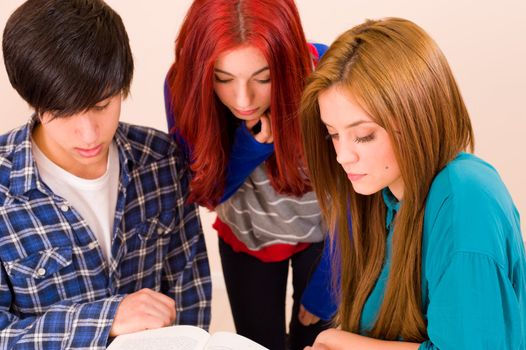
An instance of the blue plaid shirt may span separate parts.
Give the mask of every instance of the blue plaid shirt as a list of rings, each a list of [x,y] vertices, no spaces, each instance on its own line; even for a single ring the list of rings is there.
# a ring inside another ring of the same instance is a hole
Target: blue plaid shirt
[[[196,205],[185,205],[188,188],[189,176],[177,146],[167,135],[155,130],[120,123],[114,139],[119,150],[120,177],[111,251],[112,255],[108,263],[102,254],[102,249],[86,222],[66,200],[52,193],[39,177],[31,149],[31,130],[35,124],[31,122],[0,137],[0,349],[60,349],[105,349],[117,307],[125,295],[146,287],[164,293],[176,301],[176,323],[196,325],[208,329],[210,318],[211,282],[204,238]]]

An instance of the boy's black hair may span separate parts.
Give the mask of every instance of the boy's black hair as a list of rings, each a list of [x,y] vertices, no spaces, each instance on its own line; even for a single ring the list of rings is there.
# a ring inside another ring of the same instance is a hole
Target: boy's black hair
[[[28,0],[23,4],[10,16],[4,29],[2,46],[6,69],[11,83],[24,100],[40,115],[44,112],[50,112],[55,117],[63,117],[87,110],[106,98],[122,92],[124,96],[128,95],[133,74],[133,60],[129,44],[129,40],[120,16],[101,0]]]

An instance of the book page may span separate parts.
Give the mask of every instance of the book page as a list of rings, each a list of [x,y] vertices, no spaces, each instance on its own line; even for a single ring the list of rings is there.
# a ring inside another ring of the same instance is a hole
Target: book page
[[[206,345],[205,350],[270,350],[266,348],[243,336],[234,333],[224,332],[215,332],[209,339]]]
[[[197,350],[203,350],[206,343],[210,336],[206,331],[200,328],[192,326],[172,326],[158,329],[144,331],[118,336],[110,345],[107,349],[110,350]]]

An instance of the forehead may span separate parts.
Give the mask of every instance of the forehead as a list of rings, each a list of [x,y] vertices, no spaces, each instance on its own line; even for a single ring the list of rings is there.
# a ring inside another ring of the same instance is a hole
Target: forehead
[[[57,127],[63,125],[74,125],[78,122],[79,118],[78,117],[84,115],[88,113],[95,107],[104,107],[108,108],[104,112],[105,116],[109,113],[118,117],[120,116],[120,112],[122,100],[122,96],[120,93],[113,96],[108,97],[98,102],[92,107],[87,109],[70,115],[57,117],[51,112],[44,112],[41,117],[41,121],[48,122],[54,122],[48,124]]]
[[[267,66],[267,62],[261,51],[257,48],[253,46],[243,46],[221,53],[215,63],[214,68],[222,70],[235,75],[245,73],[251,74]]]
[[[351,92],[348,88],[337,85],[333,85],[326,90],[320,93],[318,97],[318,102],[320,110],[320,114],[322,122],[333,127],[344,126],[361,121],[368,122],[374,122],[373,118],[364,110],[356,97]]]

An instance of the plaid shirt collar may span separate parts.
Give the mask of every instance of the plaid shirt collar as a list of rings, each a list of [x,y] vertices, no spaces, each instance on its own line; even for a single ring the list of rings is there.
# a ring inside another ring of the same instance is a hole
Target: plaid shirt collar
[[[32,148],[31,134],[38,122],[33,116],[30,121],[23,126],[15,145],[12,162],[12,169],[10,179],[9,193],[12,197],[27,198],[27,193],[33,190],[37,190],[50,195],[50,192],[40,179],[33,155]],[[119,153],[120,166],[123,172],[123,185],[126,186],[130,177],[129,173],[137,161],[134,157],[132,146],[124,134],[121,123],[120,122],[114,137]]]

